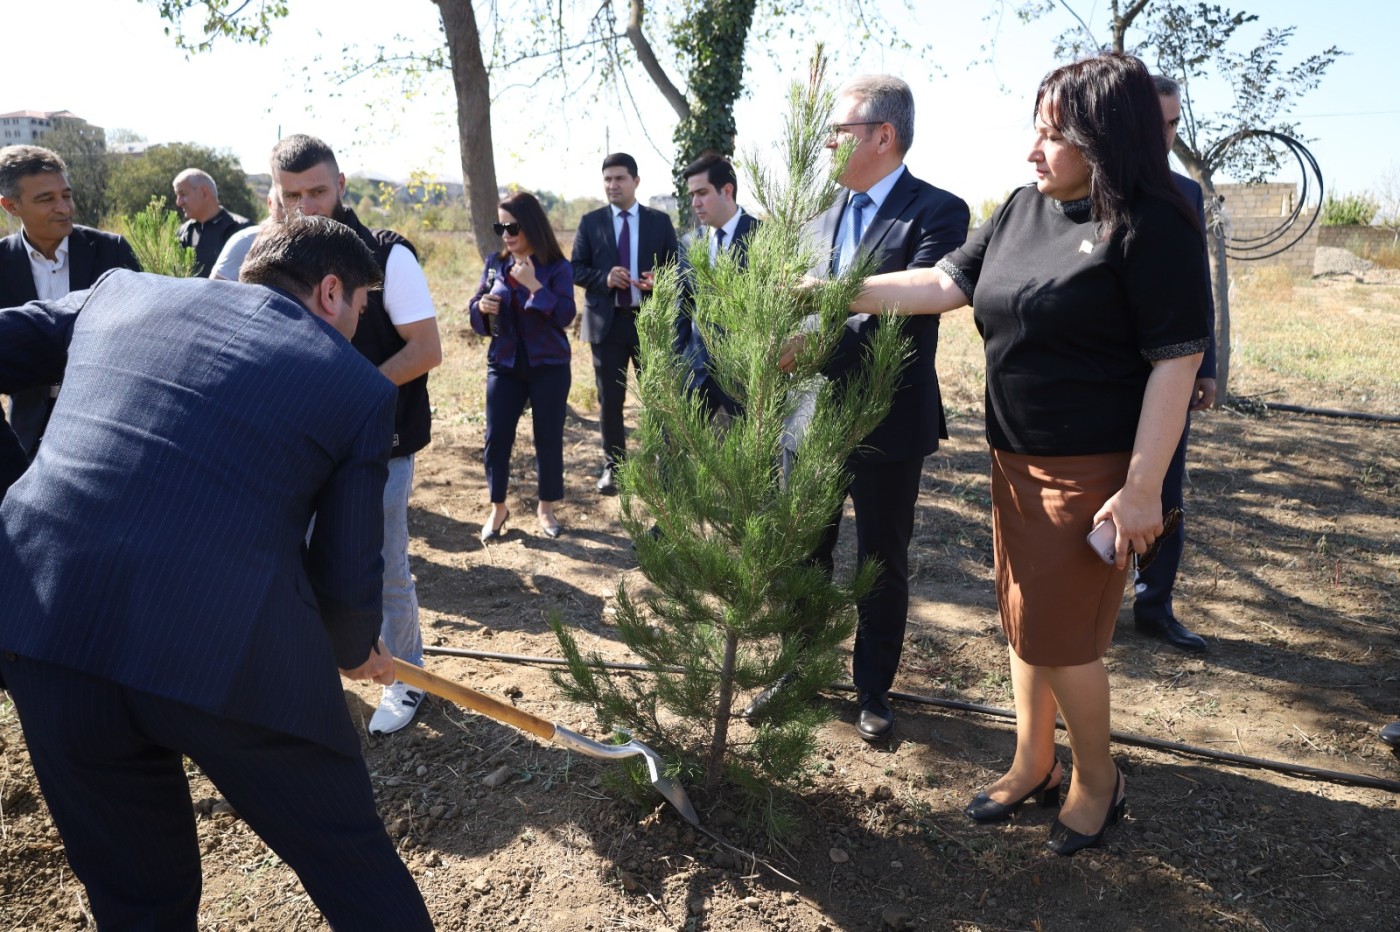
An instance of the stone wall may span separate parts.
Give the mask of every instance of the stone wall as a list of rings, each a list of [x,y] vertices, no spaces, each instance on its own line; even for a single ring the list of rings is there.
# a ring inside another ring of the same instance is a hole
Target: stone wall
[[[1320,224],[1315,224],[1300,241],[1279,254],[1265,258],[1251,258],[1273,252],[1297,235],[1296,226],[1268,246],[1260,245],[1293,211],[1297,196],[1297,185],[1290,183],[1268,183],[1251,185],[1221,184],[1215,187],[1223,198],[1228,227],[1230,262],[1235,270],[1263,267],[1284,267],[1299,275],[1311,277],[1319,238]],[[1305,206],[1298,220],[1299,224],[1306,223],[1312,208]]]
[[[1318,245],[1346,249],[1362,257],[1369,256],[1380,250],[1396,248],[1397,244],[1396,231],[1373,226],[1322,226]]]

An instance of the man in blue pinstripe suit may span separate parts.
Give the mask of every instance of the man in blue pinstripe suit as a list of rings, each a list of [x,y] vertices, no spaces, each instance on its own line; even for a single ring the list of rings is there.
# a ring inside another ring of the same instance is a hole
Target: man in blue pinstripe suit
[[[242,816],[295,872],[335,929],[431,929],[422,899],[382,826],[337,676],[392,682],[392,661],[377,639],[380,625],[382,500],[393,430],[395,389],[348,341],[380,272],[367,248],[348,228],[324,218],[300,218],[265,230],[243,268],[244,284],[112,272],[63,300],[0,310],[0,391],[65,382],[37,458],[0,503],[0,675],[16,704],[31,758],[74,871],[86,886],[99,928],[195,930],[200,892],[199,851],[182,754],[195,761]]]

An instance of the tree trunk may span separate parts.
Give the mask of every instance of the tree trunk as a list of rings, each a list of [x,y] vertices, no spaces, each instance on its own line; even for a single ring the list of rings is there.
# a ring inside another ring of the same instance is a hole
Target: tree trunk
[[[676,113],[679,120],[687,120],[690,116],[690,107],[684,95],[671,80],[657,58],[652,47],[643,30],[643,22],[645,15],[645,3],[641,0],[631,0],[629,7],[629,20],[625,33],[645,71]]]
[[[737,650],[738,634],[730,628],[726,631],[725,650],[719,681],[719,693],[715,718],[715,724],[709,758],[705,770],[705,787],[712,792],[718,785],[723,774],[723,766],[727,749],[727,735],[733,701],[733,677]]]
[[[478,251],[483,259],[493,251],[496,240],[492,228],[497,219],[496,208],[498,197],[491,126],[489,79],[480,47],[480,37],[471,0],[433,0],[439,7],[451,63],[457,110],[460,155],[471,227]]]
[[[1217,404],[1224,404],[1228,399],[1231,321],[1229,302],[1229,274],[1225,240],[1226,232],[1222,214],[1223,201],[1214,187],[1212,168],[1178,138],[1173,149],[1189,175],[1201,186],[1205,203],[1208,253],[1210,265],[1212,291],[1216,313],[1216,362]]]
[[[1231,338],[1231,324],[1228,263],[1226,253],[1225,230],[1221,209],[1222,201],[1213,185],[1213,173],[1207,169],[1198,180],[1201,184],[1206,205],[1207,233],[1213,297],[1216,310],[1216,372],[1217,404],[1224,404],[1228,400]]]

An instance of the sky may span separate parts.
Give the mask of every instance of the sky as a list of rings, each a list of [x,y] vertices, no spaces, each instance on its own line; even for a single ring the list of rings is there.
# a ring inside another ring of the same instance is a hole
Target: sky
[[[0,83],[0,111],[68,109],[98,126],[133,130],[151,142],[192,142],[235,153],[248,172],[265,171],[267,152],[280,135],[306,131],[334,146],[345,171],[401,179],[415,171],[460,180],[454,104],[446,74],[429,77],[406,98],[402,81],[365,76],[336,81],[326,76],[382,44],[391,49],[440,45],[438,9],[430,0],[290,0],[290,13],[263,48],[219,41],[212,52],[188,57],[177,50],[150,0],[46,0],[7,5],[7,79]],[[874,0],[901,29],[912,50],[882,34],[857,43],[862,27],[836,11],[842,0],[825,0],[831,14],[785,25],[777,37],[751,37],[746,52],[746,96],[736,106],[739,152],[763,160],[775,141],[787,86],[801,75],[815,42],[827,42],[834,81],[865,72],[890,72],[909,80],[916,96],[916,130],[907,164],[915,174],[978,205],[1032,179],[1027,162],[1031,108],[1038,81],[1054,65],[1053,37],[1075,22],[1062,8],[1028,26],[1010,15],[987,19],[993,0],[914,0],[912,21],[900,0]],[[492,76],[497,181],[576,196],[601,194],[600,161],[609,150],[629,151],[640,161],[641,198],[670,191],[672,112],[637,65],[628,63],[625,83],[597,91],[585,72],[575,69],[573,92],[520,66]],[[1263,26],[1296,26],[1287,62],[1335,44],[1348,52],[1294,110],[1294,117],[1319,163],[1328,192],[1375,191],[1391,179],[1400,185],[1400,99],[1388,91],[1399,76],[1393,38],[1400,34],[1400,4],[1389,0],[1240,0],[1239,6],[1260,13]],[[1069,0],[1101,40],[1106,37],[1106,0]],[[500,41],[508,52],[533,25],[521,17],[503,22]],[[1202,109],[1229,105],[1228,92],[1216,86],[1196,89]],[[612,0],[615,13],[625,18],[626,0]],[[1275,180],[1298,180],[1292,169]]]

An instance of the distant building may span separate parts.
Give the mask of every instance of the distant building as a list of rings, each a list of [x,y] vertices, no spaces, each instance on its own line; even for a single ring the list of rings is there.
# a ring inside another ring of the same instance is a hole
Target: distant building
[[[38,144],[45,134],[61,125],[71,126],[81,135],[94,139],[105,148],[105,132],[103,128],[91,124],[69,111],[44,111],[22,110],[0,114],[0,146],[23,144]]]
[[[648,202],[648,206],[669,214],[673,217],[677,216],[678,206],[678,201],[676,195],[672,194],[664,194],[651,197]]]

